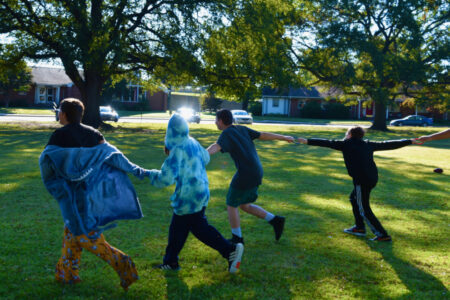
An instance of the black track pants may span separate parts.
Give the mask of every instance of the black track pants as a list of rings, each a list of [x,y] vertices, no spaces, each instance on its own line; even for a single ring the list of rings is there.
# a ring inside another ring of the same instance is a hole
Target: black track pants
[[[354,189],[350,195],[350,201],[352,205],[353,212],[355,220],[355,225],[359,228],[365,228],[364,221],[370,228],[373,233],[377,236],[384,236],[388,235],[386,231],[376,217],[372,211],[369,203],[370,193],[373,187],[364,185],[354,185]]]

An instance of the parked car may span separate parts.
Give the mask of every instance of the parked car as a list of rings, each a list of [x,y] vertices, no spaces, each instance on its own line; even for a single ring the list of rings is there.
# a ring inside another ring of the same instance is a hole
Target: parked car
[[[179,113],[187,122],[191,122],[200,123],[201,118],[198,112],[197,112],[191,108],[186,107],[182,107],[178,109],[177,108],[177,113]]]
[[[100,106],[100,116],[103,122],[104,121],[110,120],[116,122],[117,122],[119,118],[119,116],[118,114],[112,107],[108,106]]]
[[[433,118],[428,118],[423,116],[417,115],[412,115],[405,117],[406,118],[392,120],[390,123],[391,126],[424,126],[424,127],[428,126],[433,125]]]
[[[233,124],[252,124],[253,120],[252,116],[249,115],[247,111],[243,110],[231,110],[231,111],[233,118]]]
[[[118,113],[112,108],[109,106],[100,106],[99,108],[100,112],[100,116],[102,121],[106,121],[110,120],[116,122],[118,121],[119,117]],[[58,117],[59,112],[59,108],[54,107],[54,109],[56,121],[59,121],[59,115]]]

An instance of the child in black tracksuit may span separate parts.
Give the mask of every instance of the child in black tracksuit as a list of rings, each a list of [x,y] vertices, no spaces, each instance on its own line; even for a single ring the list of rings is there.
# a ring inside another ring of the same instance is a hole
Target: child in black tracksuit
[[[412,144],[414,140],[409,139],[377,142],[363,141],[364,133],[364,128],[357,126],[349,129],[346,134],[344,140],[311,139],[297,138],[300,143],[317,146],[332,148],[343,152],[344,160],[349,174],[353,179],[354,188],[350,196],[355,222],[354,226],[343,231],[347,233],[359,236],[365,236],[365,229],[364,220],[376,236],[372,241],[391,241],[391,238],[373,213],[370,207],[369,200],[371,190],[375,187],[378,180],[378,173],[376,165],[373,159],[373,151],[397,149]]]

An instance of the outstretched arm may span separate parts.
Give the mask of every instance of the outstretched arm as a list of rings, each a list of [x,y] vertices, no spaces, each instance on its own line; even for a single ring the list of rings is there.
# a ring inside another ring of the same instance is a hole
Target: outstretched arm
[[[307,139],[303,138],[299,137],[301,138],[297,138],[298,142],[304,144],[316,146],[332,148],[333,149],[342,151],[344,145],[344,141],[340,140],[335,140],[319,139],[315,138]]]
[[[287,141],[288,143],[292,143],[295,141],[293,137],[291,136],[286,136],[272,133],[264,132],[260,132],[259,140],[278,140]]]
[[[412,139],[405,139],[401,140],[393,140],[378,142],[368,142],[368,144],[372,146],[374,150],[374,151],[387,150],[392,150],[400,148],[412,144],[414,140]]]
[[[439,140],[446,139],[450,138],[450,129],[449,129],[433,134],[419,137],[418,140],[422,142],[426,142],[435,140]]]
[[[160,170],[153,169],[147,171],[147,175],[149,178],[152,185],[156,187],[165,187],[171,185],[175,183],[175,179],[177,175],[176,173],[178,169],[177,167],[177,161],[176,157],[172,154],[165,160]]]
[[[212,155],[220,151],[221,150],[221,146],[219,144],[215,143],[211,145],[206,149],[208,151],[209,155]]]

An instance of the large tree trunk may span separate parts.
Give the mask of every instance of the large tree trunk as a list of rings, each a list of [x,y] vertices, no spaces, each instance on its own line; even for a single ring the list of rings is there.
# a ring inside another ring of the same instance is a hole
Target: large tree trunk
[[[242,100],[242,109],[246,111],[248,110],[248,107],[250,99],[250,94],[247,92],[244,93],[244,98]]]
[[[384,101],[380,100],[376,101],[375,99],[375,107],[374,118],[373,123],[370,129],[377,130],[386,131],[388,130],[386,124],[386,105]]]
[[[103,80],[99,75],[94,73],[92,74],[87,71],[85,72],[86,76],[85,83],[83,89],[81,90],[82,98],[81,100],[85,106],[85,110],[83,118],[82,123],[89,125],[97,129],[102,123],[100,116],[99,108],[101,101],[101,92],[103,84]]]
[[[7,108],[9,107],[10,97],[10,92],[8,91],[5,95],[4,102],[5,100],[5,107]]]

